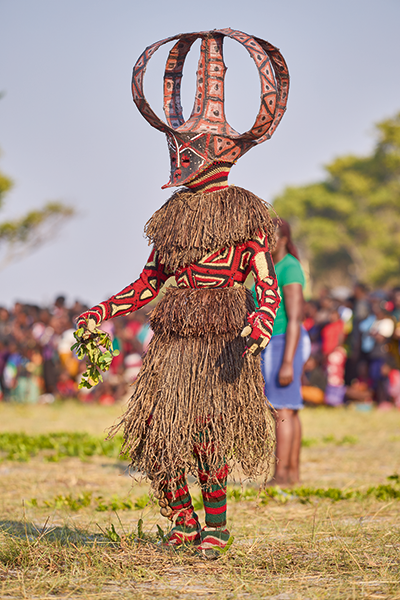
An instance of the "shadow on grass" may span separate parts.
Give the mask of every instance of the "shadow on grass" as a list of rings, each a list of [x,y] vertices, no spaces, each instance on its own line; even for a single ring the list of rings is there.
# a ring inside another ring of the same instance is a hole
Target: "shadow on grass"
[[[97,544],[105,545],[110,544],[110,540],[102,534],[92,534],[87,531],[76,528],[72,529],[66,526],[47,527],[47,522],[42,526],[38,526],[33,523],[22,521],[4,520],[0,520],[0,532],[6,534],[12,538],[32,542],[43,540],[54,542],[64,545],[72,544],[81,546]]]

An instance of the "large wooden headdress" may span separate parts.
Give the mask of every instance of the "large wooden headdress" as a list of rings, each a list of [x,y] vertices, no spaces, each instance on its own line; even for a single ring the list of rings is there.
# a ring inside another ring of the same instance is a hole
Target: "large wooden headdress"
[[[245,33],[228,28],[218,30],[176,35],[157,42],[146,48],[134,66],[132,81],[133,99],[144,118],[154,127],[166,134],[170,153],[171,165],[170,181],[163,188],[188,184],[213,163],[231,166],[252,147],[270,138],[278,125],[285,111],[288,96],[289,76],[286,63],[278,49],[262,39],[250,36]],[[252,57],[258,69],[261,83],[261,105],[252,129],[242,134],[237,133],[226,121],[224,109],[224,82],[226,67],[223,61],[223,39],[226,35],[242,44]],[[162,45],[173,40],[178,40],[169,53],[164,74],[164,110],[167,122],[162,121],[153,111],[144,96],[143,81],[147,64],[154,52]],[[186,57],[192,45],[198,38],[202,39],[200,57],[198,65],[195,101],[190,118],[184,122],[180,96],[183,68]]]

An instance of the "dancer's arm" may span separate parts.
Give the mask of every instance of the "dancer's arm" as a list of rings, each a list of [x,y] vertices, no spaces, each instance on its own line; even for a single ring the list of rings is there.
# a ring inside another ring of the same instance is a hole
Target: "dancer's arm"
[[[242,331],[242,336],[247,338],[247,343],[250,353],[257,355],[266,347],[271,337],[276,313],[280,303],[280,299],[277,280],[271,256],[268,247],[267,236],[263,233],[258,240],[247,242],[248,249],[253,253],[250,262],[250,268],[255,280],[255,289],[259,306],[257,310],[249,315],[247,319],[249,325]]]
[[[281,386],[286,386],[292,383],[294,374],[293,364],[296,351],[300,337],[304,303],[303,298],[302,285],[299,283],[292,283],[283,286],[282,291],[284,298],[285,307],[288,320],[285,338],[285,348],[281,366],[279,372],[278,379]]]
[[[82,327],[91,331],[98,327],[102,321],[119,316],[126,315],[139,309],[144,306],[156,297],[164,283],[171,276],[166,271],[163,264],[159,262],[156,251],[153,250],[139,278],[134,282],[126,287],[120,292],[107,300],[95,306],[88,311],[79,316],[77,323],[78,327]]]

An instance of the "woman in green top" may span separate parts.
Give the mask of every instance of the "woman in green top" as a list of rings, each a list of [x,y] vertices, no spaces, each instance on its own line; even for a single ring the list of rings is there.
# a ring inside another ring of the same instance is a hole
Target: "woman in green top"
[[[301,377],[304,363],[310,354],[310,341],[306,330],[302,327],[305,279],[304,273],[299,261],[297,251],[291,239],[290,225],[285,221],[277,221],[278,227],[276,237],[276,247],[272,254],[282,300],[276,316],[272,336],[269,344],[263,353],[262,368],[266,385],[265,392],[268,399],[277,412],[276,425],[276,462],[274,482],[280,485],[292,484],[299,481],[299,463],[301,440],[301,425],[298,412],[303,405],[301,394]]]

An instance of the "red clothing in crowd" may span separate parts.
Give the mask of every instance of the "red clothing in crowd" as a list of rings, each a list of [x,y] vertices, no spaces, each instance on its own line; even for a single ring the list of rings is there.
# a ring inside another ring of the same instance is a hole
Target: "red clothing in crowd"
[[[338,320],[328,324],[323,328],[321,332],[322,346],[322,351],[324,355],[328,355],[336,349],[342,342],[344,328],[344,324],[342,320],[338,318]]]

